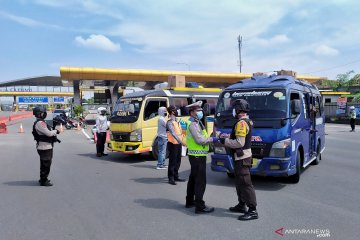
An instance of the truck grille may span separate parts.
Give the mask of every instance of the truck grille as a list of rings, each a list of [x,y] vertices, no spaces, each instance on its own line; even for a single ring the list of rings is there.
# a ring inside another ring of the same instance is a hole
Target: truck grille
[[[112,132],[113,138],[114,141],[121,142],[129,142],[130,140],[130,133]]]
[[[251,144],[252,154],[254,158],[258,158],[260,159],[264,157],[268,157],[269,156],[272,145],[273,144],[266,143],[262,143],[252,142]]]

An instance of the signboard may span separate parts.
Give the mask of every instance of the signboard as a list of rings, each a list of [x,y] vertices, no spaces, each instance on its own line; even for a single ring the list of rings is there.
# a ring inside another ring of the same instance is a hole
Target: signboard
[[[53,97],[53,102],[56,103],[64,103],[65,99],[64,97]]]
[[[44,104],[48,104],[49,100],[48,97],[43,96],[45,97],[39,96],[41,97],[19,97],[18,99],[18,103],[21,104],[21,103],[26,104],[38,104],[42,103]]]
[[[347,97],[339,97],[337,100],[337,104],[336,115],[345,115],[346,111],[347,99]]]

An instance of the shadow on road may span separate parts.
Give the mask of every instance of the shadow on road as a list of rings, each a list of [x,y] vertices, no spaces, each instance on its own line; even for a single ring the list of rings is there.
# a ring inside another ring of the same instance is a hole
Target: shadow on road
[[[97,158],[96,153],[81,153],[76,155],[84,157],[101,161],[105,161],[119,163],[127,163],[125,164],[134,163],[138,163],[146,161],[142,158],[135,158],[128,155],[125,155],[126,157],[123,155],[120,156],[116,154],[118,153],[109,153],[109,155],[107,156],[98,157]]]
[[[168,178],[166,177],[158,177],[154,178],[138,178],[130,179],[138,183],[149,184],[159,184],[168,183]]]
[[[2,183],[5,185],[12,186],[39,186],[39,185],[38,181],[12,181],[8,182],[6,182]]]
[[[180,203],[176,201],[167,199],[160,198],[156,198],[154,199],[138,199],[134,200],[134,202],[143,206],[143,207],[155,209],[165,209],[178,211],[184,214],[191,216],[200,216],[204,214],[194,214],[195,208],[185,208],[185,201],[184,203]],[[209,216],[224,217],[234,217],[234,218],[238,216],[238,214],[234,214],[229,212],[228,209],[220,208],[216,208],[215,206],[215,210],[213,213],[207,214],[205,214]]]

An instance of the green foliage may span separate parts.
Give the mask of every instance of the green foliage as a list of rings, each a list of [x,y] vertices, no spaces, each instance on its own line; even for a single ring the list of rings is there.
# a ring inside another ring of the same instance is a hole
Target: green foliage
[[[75,116],[79,117],[80,115],[81,114],[82,114],[84,110],[82,106],[80,105],[76,106],[75,105],[74,110]]]
[[[345,88],[348,90],[350,86],[352,86],[356,84],[357,80],[358,79],[360,75],[358,74],[353,74],[356,73],[352,70],[342,74],[338,74],[336,78],[336,79],[338,82],[338,87],[335,89],[337,90],[340,88]]]
[[[352,98],[352,102],[356,102],[356,103],[360,102],[360,93],[356,95],[355,95],[353,99]]]

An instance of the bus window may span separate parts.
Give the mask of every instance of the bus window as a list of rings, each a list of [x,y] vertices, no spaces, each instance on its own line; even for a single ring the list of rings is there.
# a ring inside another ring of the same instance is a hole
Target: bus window
[[[189,104],[187,98],[174,98],[173,100],[174,102],[174,106],[175,104],[176,108],[180,110],[180,115],[178,116],[189,116],[189,114],[186,107]]]
[[[195,100],[200,101],[200,100],[203,101],[203,104],[208,103],[210,108],[210,115],[214,115],[215,113],[217,102],[218,99],[216,98],[208,98],[204,99],[198,98]]]
[[[316,117],[321,117],[323,109],[322,108],[322,102],[319,96],[317,96],[316,99],[316,108],[317,114],[316,112]]]
[[[306,94],[303,94],[302,100],[303,100],[304,116],[305,119],[309,118],[308,112],[309,106],[308,99]]]
[[[158,109],[161,107],[167,107],[166,100],[148,100],[146,106],[145,105],[144,115],[144,119],[145,121],[153,118],[157,116],[158,116]]]
[[[290,96],[290,103],[292,100],[296,100],[296,99],[300,100],[300,96],[299,93],[295,92],[292,92]],[[295,119],[297,115],[293,115],[291,112],[292,116],[291,114],[292,122],[296,120]]]

